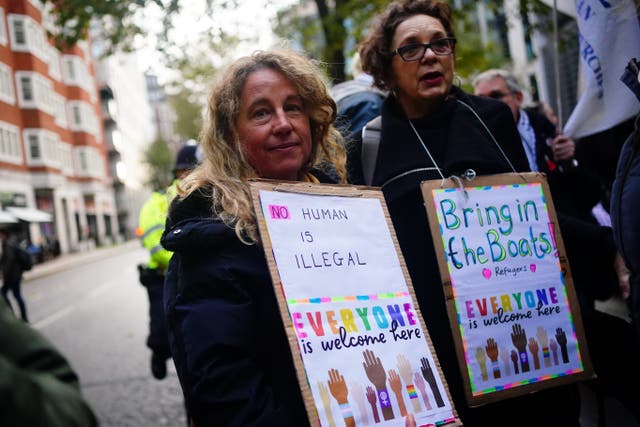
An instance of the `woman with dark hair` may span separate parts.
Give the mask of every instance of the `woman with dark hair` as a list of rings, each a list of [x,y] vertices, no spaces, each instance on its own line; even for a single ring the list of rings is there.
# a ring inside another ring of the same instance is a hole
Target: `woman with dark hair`
[[[579,425],[579,397],[575,386],[561,387],[470,409],[465,400],[462,377],[458,367],[453,338],[447,315],[444,295],[420,185],[423,180],[444,179],[452,176],[465,177],[528,170],[528,163],[510,111],[502,102],[470,95],[453,85],[456,41],[450,7],[442,2],[427,0],[409,0],[390,4],[360,48],[363,70],[373,76],[376,86],[391,93],[382,106],[381,122],[375,125],[380,131],[366,129],[362,135],[353,135],[348,155],[348,170],[351,183],[381,186],[384,194],[420,307],[455,404],[465,426]]]

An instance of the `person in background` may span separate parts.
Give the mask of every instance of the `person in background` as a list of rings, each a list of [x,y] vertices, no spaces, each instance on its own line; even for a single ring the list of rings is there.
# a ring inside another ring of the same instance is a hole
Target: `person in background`
[[[78,378],[63,355],[38,332],[14,316],[4,302],[0,300],[0,397],[0,425],[4,427],[86,427],[97,426],[97,421],[90,407],[81,395]]]
[[[522,105],[524,96],[520,84],[514,76],[505,70],[492,69],[481,73],[474,78],[473,83],[476,95],[496,99],[506,104],[513,114],[531,170],[546,173],[556,210],[562,217],[565,241],[574,279],[581,292],[581,304],[588,317],[594,309],[596,299],[608,299],[618,290],[618,280],[615,269],[616,261],[616,250],[610,226],[600,226],[593,214],[593,209],[600,202],[601,190],[597,177],[584,168],[576,159],[576,145],[573,140],[557,133],[556,126],[541,114],[531,111],[525,111]],[[598,247],[602,250],[595,253],[591,247]]]
[[[28,322],[26,306],[25,302],[21,293],[21,283],[24,270],[20,260],[20,249],[17,240],[17,234],[13,233],[6,229],[0,229],[0,238],[2,241],[2,255],[0,258],[0,266],[2,274],[3,285],[1,289],[2,296],[7,305],[12,307],[7,293],[11,291],[19,307],[21,319],[25,322]]]
[[[445,298],[420,185],[425,180],[525,171],[529,171],[529,165],[510,111],[504,103],[467,94],[453,85],[456,43],[450,6],[444,2],[425,0],[409,0],[392,2],[383,13],[360,48],[363,70],[372,75],[377,87],[390,93],[382,105],[380,133],[374,139],[365,127],[363,136],[352,135],[353,143],[348,152],[348,169],[352,183],[364,183],[382,187],[399,243],[408,268],[418,302],[458,413],[465,426],[537,426],[549,424],[571,426],[579,426],[579,395],[576,386],[562,386],[473,408],[467,405],[446,308]],[[377,153],[371,159],[370,150],[362,150],[362,138],[378,142]],[[508,417],[508,413],[520,415],[516,419]]]
[[[549,181],[557,210],[586,221],[594,221],[591,211],[600,199],[600,188],[596,178],[580,167],[576,159],[576,144],[572,139],[558,133],[555,125],[543,115],[523,108],[524,95],[521,87],[515,76],[503,69],[491,69],[478,74],[473,80],[475,95],[494,99],[504,102],[510,109],[518,129],[531,171],[545,172]]]
[[[364,126],[371,120],[379,115],[381,106],[383,101],[386,96],[385,92],[373,86],[373,78],[362,71],[359,55],[355,55],[352,64],[352,69],[353,79],[334,85],[331,89],[331,94],[337,104],[338,114],[336,121],[336,126],[345,137],[351,133],[359,133]]]
[[[640,217],[638,213],[640,208],[640,114],[635,117],[635,129],[624,144],[618,162],[611,198],[611,219],[617,246],[625,262],[625,267],[630,278],[628,287],[623,290],[623,295],[628,302],[632,319],[636,329],[637,337],[640,338]],[[621,78],[640,101],[640,58],[631,58]]]
[[[599,380],[599,388],[616,397],[637,416],[639,412],[635,403],[640,398],[640,394],[623,392],[625,382],[631,378],[640,379],[640,371],[633,359],[640,357],[630,325],[615,316],[596,309],[596,300],[606,300],[619,292],[619,283],[626,283],[624,263],[617,252],[611,227],[599,224],[592,212],[600,200],[601,190],[597,177],[585,168],[581,162],[574,162],[576,150],[574,141],[558,133],[555,126],[544,116],[532,111],[525,111],[522,106],[523,92],[515,76],[504,70],[492,69],[479,74],[473,81],[476,95],[500,100],[510,107],[532,169],[546,174],[559,220],[573,279],[579,300],[591,357]]]
[[[169,205],[177,193],[177,186],[180,180],[190,172],[197,164],[197,145],[184,145],[179,151],[173,172],[175,179],[171,186],[164,192],[154,191],[141,209],[139,215],[139,226],[137,232],[145,249],[149,250],[150,258],[146,265],[142,264],[138,265],[139,277],[140,282],[147,290],[149,301],[149,334],[147,340],[147,346],[152,350],[151,363],[151,373],[157,379],[165,378],[167,371],[166,362],[171,356],[168,339],[166,321],[162,304],[163,300],[163,289],[166,270],[172,254],[161,246],[160,240],[164,231],[165,223]]]
[[[162,241],[164,248],[173,252],[165,284],[165,303],[172,354],[194,426],[305,426],[309,424],[263,250],[260,243],[247,180],[251,178],[261,178],[318,183],[332,180],[317,167],[328,163],[343,183],[345,175],[343,138],[333,125],[336,115],[336,107],[318,67],[303,55],[289,50],[261,51],[237,60],[225,69],[214,84],[208,98],[207,122],[202,134],[204,160],[181,184],[181,196],[172,203]]]

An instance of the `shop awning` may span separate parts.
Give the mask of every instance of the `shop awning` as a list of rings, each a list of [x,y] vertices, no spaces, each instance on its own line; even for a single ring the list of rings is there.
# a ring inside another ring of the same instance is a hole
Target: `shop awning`
[[[6,210],[11,214],[17,218],[29,222],[52,222],[52,215],[48,213],[34,208],[24,207],[6,207]]]
[[[2,210],[0,210],[0,224],[4,224],[17,223],[18,221],[16,217],[10,213],[6,211]]]

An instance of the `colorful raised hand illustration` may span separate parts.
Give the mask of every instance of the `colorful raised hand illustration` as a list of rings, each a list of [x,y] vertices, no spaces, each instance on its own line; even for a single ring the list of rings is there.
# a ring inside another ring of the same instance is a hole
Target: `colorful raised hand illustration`
[[[536,370],[540,369],[539,351],[539,347],[538,343],[535,338],[530,337],[532,338],[529,338],[529,343],[528,347],[533,357],[534,367]]]
[[[329,377],[328,385],[331,394],[337,402],[340,407],[343,419],[347,427],[355,427],[355,420],[348,401],[348,388],[344,378],[335,368],[328,371]]]
[[[527,339],[525,330],[521,326],[520,324],[514,324],[512,327],[512,331],[511,336],[513,344],[517,348],[520,363],[523,373],[530,371],[529,361],[526,349],[527,343]]]
[[[403,355],[398,355],[397,358],[398,369],[400,376],[404,382],[408,396],[413,408],[414,413],[417,413],[421,411],[421,408],[418,397],[418,394],[415,387],[413,383],[413,371],[411,367],[410,363],[407,358]]]
[[[330,398],[329,391],[326,386],[322,381],[318,381],[317,385],[327,419],[329,427],[336,427],[335,422],[332,415]]]
[[[567,345],[567,340],[566,335],[562,328],[557,328],[555,337],[557,342],[560,347],[562,358],[563,363],[569,363],[569,359]]]
[[[367,400],[369,403],[371,407],[375,423],[379,423],[380,419],[377,407],[377,395],[375,391],[371,386],[367,386],[366,393]]]
[[[558,351],[558,346],[555,340],[551,338],[550,343],[550,349],[552,354],[554,366],[559,364],[557,349]]]
[[[481,377],[483,381],[487,381],[488,379],[488,374],[486,364],[486,356],[485,351],[483,347],[478,347],[475,353],[475,357],[479,365],[479,366],[481,373]]]
[[[426,383],[425,383],[423,378],[420,374],[416,372],[414,375],[414,378],[415,384],[419,391],[425,405],[426,410],[431,410],[432,408],[427,391],[426,390]]]
[[[389,420],[394,418],[394,415],[389,393],[386,387],[386,375],[385,370],[379,358],[370,350],[365,350],[363,353],[364,359],[363,366],[368,378],[376,388],[376,392],[379,400],[382,414],[384,419]]]
[[[356,402],[358,409],[360,413],[360,418],[363,425],[369,425],[368,413],[365,402],[366,396],[363,390],[361,385],[357,382],[352,382],[350,387],[351,393],[350,392],[351,400]]]
[[[543,360],[545,367],[551,367],[551,355],[549,347],[549,340],[548,335],[546,331],[543,326],[538,326],[537,331],[537,338],[539,343],[542,348]]]
[[[487,355],[491,361],[491,364],[493,373],[493,377],[496,379],[501,378],[501,373],[498,358],[499,352],[498,347],[496,341],[492,338],[487,339],[487,344],[485,348]]]
[[[514,350],[512,350],[510,354],[513,365],[515,374],[519,374],[519,358],[518,353]]]
[[[401,378],[395,370],[391,369],[388,373],[389,382],[390,386],[394,393],[399,406],[400,412],[402,417],[406,416],[407,412],[404,400]]]
[[[421,371],[424,378],[429,385],[433,394],[437,407],[444,407],[444,402],[437,384],[435,375],[431,366],[427,358],[421,358]]]
[[[500,351],[500,356],[505,369],[505,373],[506,377],[511,375],[510,354],[507,348],[503,347],[502,347]]]

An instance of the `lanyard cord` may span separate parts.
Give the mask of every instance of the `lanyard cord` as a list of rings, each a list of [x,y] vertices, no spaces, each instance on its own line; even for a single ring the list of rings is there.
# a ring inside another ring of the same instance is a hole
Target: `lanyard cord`
[[[514,173],[518,173],[515,168],[509,159],[506,154],[484,122],[478,115],[469,105],[462,101],[456,98],[456,101],[464,106],[469,109],[482,125],[492,140],[495,144],[506,161]]]
[[[436,168],[443,181],[445,181],[445,178],[440,167],[439,166],[435,161],[431,154],[426,145],[415,128],[413,124],[410,119],[407,118],[408,121],[413,131],[430,159]]]

